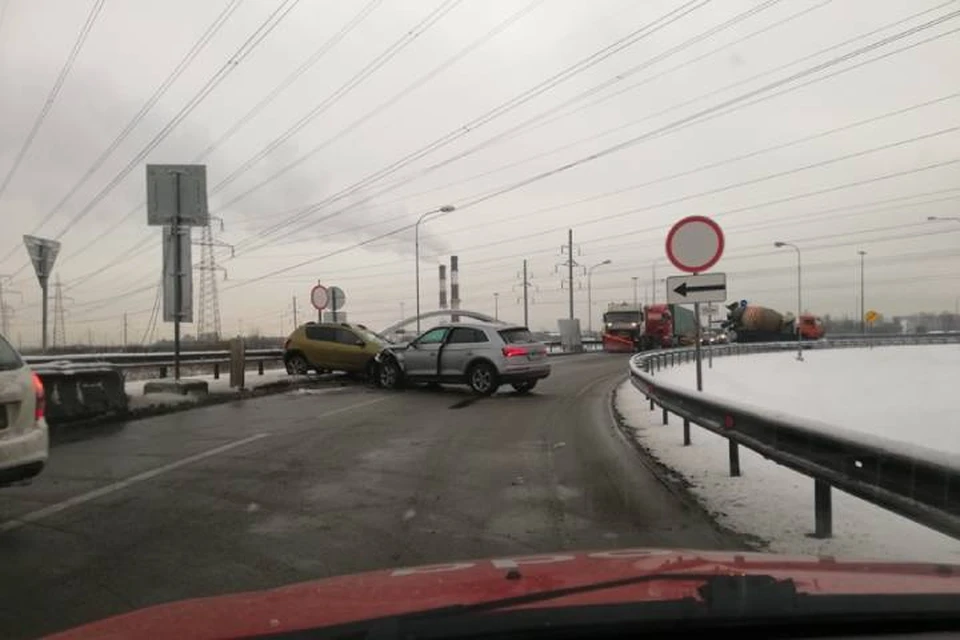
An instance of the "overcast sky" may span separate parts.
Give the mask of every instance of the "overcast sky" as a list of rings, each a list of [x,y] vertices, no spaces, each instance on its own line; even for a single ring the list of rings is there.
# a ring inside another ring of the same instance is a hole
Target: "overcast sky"
[[[437,308],[437,265],[459,255],[462,307],[492,313],[497,292],[501,318],[522,320],[518,274],[526,258],[532,278],[531,326],[549,328],[568,311],[558,251],[573,228],[576,261],[585,267],[612,260],[592,272],[594,326],[609,301],[633,300],[635,276],[640,300],[651,297],[654,261],[658,279],[675,273],[665,258],[664,240],[671,223],[691,213],[714,217],[724,228],[727,249],[713,270],[728,273],[729,296],[785,310],[796,309],[796,253],[772,246],[779,239],[802,247],[804,308],[817,314],[854,315],[859,299],[859,251],[866,251],[866,306],[885,314],[953,310],[960,295],[960,221],[928,222],[927,216],[960,216],[960,8],[959,2],[848,0],[712,1],[560,0],[350,0],[166,0],[0,0],[0,186],[0,271],[14,316],[8,333],[28,346],[39,341],[39,288],[21,243],[23,233],[59,239],[64,244],[54,272],[62,280],[68,342],[118,339],[126,312],[131,343],[142,338],[153,311],[161,270],[159,229],[145,224],[145,163],[206,163],[210,208],[225,224],[216,249],[223,333],[290,331],[294,295],[301,321],[310,314],[308,292],[317,281],[345,289],[349,319],[381,329],[414,309],[414,240],[411,225],[419,215],[450,203],[458,211],[430,217],[421,227],[422,307]],[[28,146],[29,137],[91,14],[93,23]],[[579,269],[575,287],[577,316],[587,325],[587,280]],[[171,326],[161,323],[156,335],[171,335]],[[195,55],[165,84],[192,50]]]

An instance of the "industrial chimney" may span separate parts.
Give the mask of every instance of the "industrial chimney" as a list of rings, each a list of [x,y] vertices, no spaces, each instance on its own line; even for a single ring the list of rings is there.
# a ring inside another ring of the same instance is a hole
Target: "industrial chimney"
[[[458,256],[451,256],[450,269],[451,303],[451,310],[460,310],[459,268],[458,270]],[[454,322],[459,322],[459,315],[452,315],[450,319]]]
[[[447,286],[446,265],[441,264],[439,267],[439,309],[443,310],[447,308],[447,292],[446,288]]]

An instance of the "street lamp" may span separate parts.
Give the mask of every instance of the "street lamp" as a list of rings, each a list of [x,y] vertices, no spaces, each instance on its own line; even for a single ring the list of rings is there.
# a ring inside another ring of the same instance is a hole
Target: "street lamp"
[[[420,271],[419,240],[419,225],[429,216],[439,213],[450,213],[456,210],[454,205],[445,205],[437,209],[426,212],[419,216],[415,224],[415,256],[416,264],[415,268],[416,276],[416,325],[417,333],[420,334]]]
[[[773,244],[778,248],[788,247],[794,249],[797,254],[797,313],[795,321],[795,328],[797,335],[797,360],[803,361],[802,348],[801,341],[802,337],[800,329],[800,315],[802,312],[802,277],[801,254],[800,248],[794,244],[778,241]]]
[[[865,334],[865,320],[866,312],[864,304],[864,260],[866,253],[865,251],[859,249],[858,254],[860,257],[860,307],[861,315],[860,319],[861,329],[861,334]]]
[[[607,259],[590,267],[589,266],[587,276],[588,274],[588,333],[592,333],[592,274],[593,270],[601,266],[611,264],[611,259]]]
[[[638,283],[639,277],[632,277],[633,287],[633,306],[636,308],[638,304],[639,290]]]
[[[652,289],[652,295],[651,304],[656,304],[657,281],[656,270],[657,263],[662,259],[657,257],[652,263],[652,277],[651,281]]]
[[[493,297],[494,295],[495,309],[495,320],[499,320],[499,294],[498,292],[494,292]]]

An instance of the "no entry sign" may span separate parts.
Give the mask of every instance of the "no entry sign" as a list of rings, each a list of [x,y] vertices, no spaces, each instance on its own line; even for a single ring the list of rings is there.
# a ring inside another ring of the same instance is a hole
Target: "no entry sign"
[[[329,297],[327,288],[318,284],[312,288],[310,296],[311,302],[318,311],[325,309],[329,301]]]
[[[721,258],[724,247],[724,235],[718,224],[709,218],[702,216],[689,216],[675,223],[669,232],[666,241],[666,254],[671,263],[679,270],[691,273],[701,273],[713,266]]]

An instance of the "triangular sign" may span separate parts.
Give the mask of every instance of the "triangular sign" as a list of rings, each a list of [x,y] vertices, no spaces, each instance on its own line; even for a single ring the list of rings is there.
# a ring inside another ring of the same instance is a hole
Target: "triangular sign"
[[[30,235],[24,235],[23,240],[35,270],[38,279],[42,281],[50,276],[50,275],[61,245],[59,241],[41,238]]]

